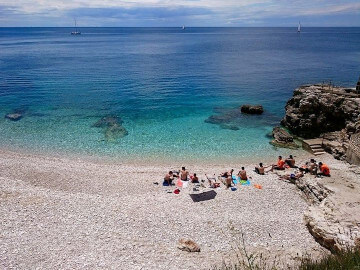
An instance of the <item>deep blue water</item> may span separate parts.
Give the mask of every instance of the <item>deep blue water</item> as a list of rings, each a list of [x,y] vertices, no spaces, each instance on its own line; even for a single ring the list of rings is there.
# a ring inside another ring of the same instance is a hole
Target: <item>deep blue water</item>
[[[188,28],[184,31],[179,28],[81,28],[82,36],[70,36],[71,28],[0,28],[0,115],[21,109],[25,115],[19,122],[12,122],[0,117],[0,145],[45,151],[54,151],[113,156],[123,159],[142,158],[154,158],[167,160],[202,159],[242,159],[249,157],[276,155],[284,150],[278,150],[269,145],[266,135],[280,120],[284,113],[285,104],[295,88],[302,84],[332,80],[336,84],[354,86],[360,74],[360,28],[304,28],[302,33],[298,34],[295,28]],[[266,113],[261,116],[242,116],[236,124],[240,130],[233,131],[203,121],[216,111],[235,108],[243,103],[258,103],[264,106]],[[110,141],[106,140],[103,129],[90,127],[94,122],[106,115],[120,116],[124,121],[123,125],[130,133],[126,137]]]

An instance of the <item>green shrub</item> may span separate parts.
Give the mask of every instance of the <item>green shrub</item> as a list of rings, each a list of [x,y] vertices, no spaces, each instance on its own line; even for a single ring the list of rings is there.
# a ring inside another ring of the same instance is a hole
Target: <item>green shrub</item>
[[[360,270],[360,251],[355,251],[349,250],[339,254],[333,255],[329,255],[324,257],[319,260],[303,259],[298,269],[301,270],[349,270],[356,269]]]

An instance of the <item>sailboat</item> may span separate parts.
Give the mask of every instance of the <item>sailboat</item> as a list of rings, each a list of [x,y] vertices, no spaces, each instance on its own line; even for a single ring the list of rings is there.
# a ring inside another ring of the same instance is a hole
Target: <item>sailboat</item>
[[[182,29],[183,30],[185,30],[185,26],[183,24]]]
[[[74,19],[75,27],[75,31],[73,31],[72,30],[71,35],[81,35],[81,32],[77,30],[77,24],[76,19]]]
[[[297,32],[300,33],[301,31],[301,25],[299,21]]]

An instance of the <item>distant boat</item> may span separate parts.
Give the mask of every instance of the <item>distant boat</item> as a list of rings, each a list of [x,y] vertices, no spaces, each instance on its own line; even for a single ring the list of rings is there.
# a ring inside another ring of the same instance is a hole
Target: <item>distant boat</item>
[[[185,30],[185,26],[182,26],[182,30]]]
[[[71,35],[81,35],[81,32],[77,30],[77,24],[76,19],[74,19],[75,27],[75,31],[73,31],[72,30]]]
[[[297,32],[300,33],[301,31],[301,25],[299,21]]]

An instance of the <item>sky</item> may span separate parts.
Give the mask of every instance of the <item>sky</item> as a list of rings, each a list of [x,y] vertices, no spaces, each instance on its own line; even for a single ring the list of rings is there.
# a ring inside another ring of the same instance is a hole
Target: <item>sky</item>
[[[218,26],[231,27],[252,26],[256,27],[267,26],[295,26],[300,21],[303,26],[360,26],[360,0],[0,0],[0,27],[17,26],[29,26],[33,27],[42,26],[72,26],[76,17],[79,26],[117,26],[121,27],[164,26]]]

